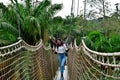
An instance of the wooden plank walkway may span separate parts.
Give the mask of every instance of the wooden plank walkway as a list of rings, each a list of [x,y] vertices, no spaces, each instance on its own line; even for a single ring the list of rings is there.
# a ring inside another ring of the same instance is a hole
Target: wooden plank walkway
[[[64,80],[69,80],[68,73],[68,66],[65,66],[64,75],[63,73],[64,77]],[[61,76],[61,74],[58,68],[58,72],[57,70],[56,75],[54,79],[52,80],[60,80]]]

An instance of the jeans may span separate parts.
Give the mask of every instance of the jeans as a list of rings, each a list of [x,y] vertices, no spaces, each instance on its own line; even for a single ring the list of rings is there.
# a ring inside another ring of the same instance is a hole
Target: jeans
[[[66,55],[65,54],[67,53],[58,53],[58,58],[60,69],[61,74],[63,74],[64,70],[64,66],[66,61]]]

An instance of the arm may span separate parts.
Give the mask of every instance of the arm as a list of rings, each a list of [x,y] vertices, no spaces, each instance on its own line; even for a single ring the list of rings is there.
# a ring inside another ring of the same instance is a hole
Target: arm
[[[50,37],[50,42],[52,50],[54,54],[57,54],[56,49],[55,51],[56,42],[51,38]]]
[[[57,44],[54,39],[50,36],[49,38],[50,40],[50,44],[53,52],[54,50],[55,52],[55,46],[56,48]]]
[[[50,37],[50,42],[51,44],[56,46],[58,44],[51,38]]]
[[[65,44],[64,45],[66,52],[70,51],[69,50]]]

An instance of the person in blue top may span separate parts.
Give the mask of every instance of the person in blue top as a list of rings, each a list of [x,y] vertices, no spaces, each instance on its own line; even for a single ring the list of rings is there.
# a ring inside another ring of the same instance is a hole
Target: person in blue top
[[[68,49],[61,39],[59,38],[55,40],[57,41],[54,41],[51,37],[50,40],[51,45],[52,43],[52,48],[55,52],[56,53],[58,54],[59,68],[60,66],[61,77],[63,77],[64,68],[66,61],[66,56]],[[53,45],[54,45],[54,46],[53,47]]]

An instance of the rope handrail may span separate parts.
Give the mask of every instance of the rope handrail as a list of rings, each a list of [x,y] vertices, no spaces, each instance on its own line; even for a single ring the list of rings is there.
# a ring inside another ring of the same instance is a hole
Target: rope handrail
[[[22,39],[23,43],[22,47],[23,47],[29,50],[34,51],[35,51],[42,47],[42,40],[40,40],[38,45],[34,46],[28,44],[23,40]]]
[[[10,45],[2,47],[0,47],[0,56],[4,56],[9,54],[13,54],[11,53],[18,51],[23,48],[28,50],[31,51],[35,51],[41,48],[42,46],[42,40],[40,40],[38,45],[34,46],[27,44],[24,40],[20,39],[19,41]]]
[[[40,46],[42,44],[42,40],[39,41],[38,45],[33,46],[28,44],[23,40],[22,40],[25,45],[32,48],[36,48]]]
[[[7,46],[1,47],[0,46],[0,50],[1,50],[12,47],[16,46],[20,44],[22,44],[18,47],[24,46],[26,49],[31,48],[35,49],[36,48],[40,48],[40,45],[42,45],[42,40],[40,40],[38,45],[34,46],[28,44],[23,40],[22,39],[17,42]]]
[[[13,44],[1,47],[0,46],[0,50],[7,48],[9,48],[17,45],[21,43],[23,40],[22,39],[17,42],[13,43]]]
[[[82,41],[83,47],[88,51],[93,54],[99,55],[102,56],[120,56],[120,52],[107,53],[100,52],[94,51],[88,48],[85,43],[83,39]]]
[[[87,52],[83,47],[83,50],[87,56],[95,62],[102,65],[107,66],[116,67],[120,67],[120,64],[117,64],[119,65],[112,63],[114,64],[110,63],[112,64],[108,63],[105,63],[97,60],[92,57],[89,53],[90,52]]]
[[[90,57],[88,58],[91,58],[93,61],[98,63],[99,64],[106,66],[116,67],[120,67],[120,64],[115,62],[119,60],[115,60],[118,58],[115,58],[120,56],[120,52],[114,53],[102,53],[91,50],[86,46],[84,41],[82,40],[83,47],[82,45],[82,47],[86,55]],[[107,57],[107,61],[105,61],[105,57]],[[110,58],[113,62],[110,63]],[[99,59],[100,57],[102,59]],[[98,56],[99,58],[97,58]],[[95,56],[95,57],[94,58],[94,56]]]

